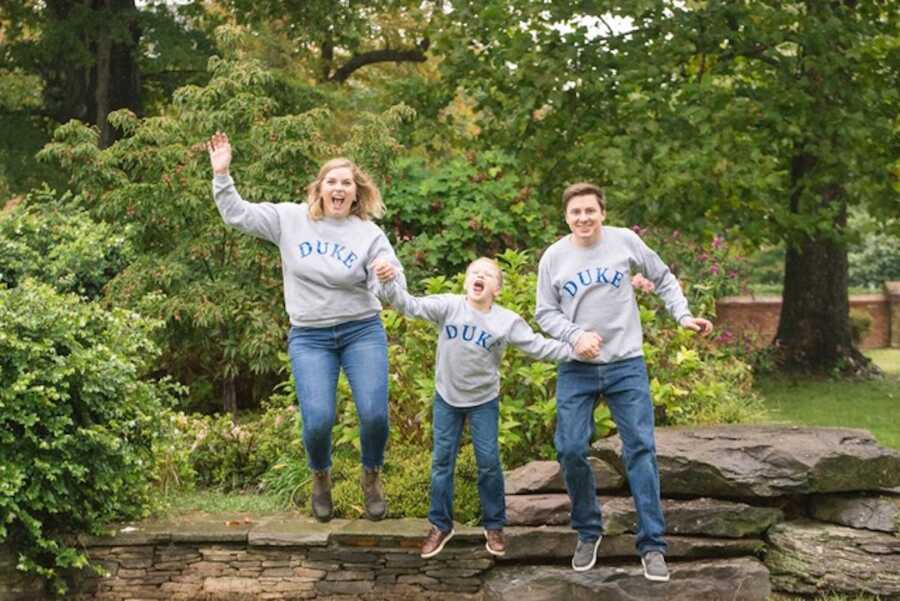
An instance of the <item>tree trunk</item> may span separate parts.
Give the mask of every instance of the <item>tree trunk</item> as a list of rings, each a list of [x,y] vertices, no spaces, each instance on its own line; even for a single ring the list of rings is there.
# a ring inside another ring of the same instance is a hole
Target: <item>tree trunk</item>
[[[223,409],[226,413],[230,413],[232,417],[232,423],[237,425],[237,395],[235,378],[231,377],[227,377],[223,383]]]
[[[141,34],[135,0],[85,0],[87,7],[108,24],[97,36],[82,31],[80,37],[84,48],[94,57],[93,64],[72,63],[70,56],[60,56],[44,67],[46,103],[59,123],[77,119],[96,125],[100,133],[100,147],[108,147],[119,135],[107,122],[109,112],[123,108],[129,109],[142,116],[141,87],[137,56]],[[53,27],[64,29],[73,9],[71,0],[47,0],[47,8]],[[126,30],[128,35],[119,35]]]
[[[784,370],[829,373],[836,369],[845,372],[859,372],[870,367],[870,362],[853,346],[849,318],[848,273],[848,256],[846,246],[838,240],[846,227],[847,207],[844,189],[835,185],[821,192],[821,209],[837,210],[832,225],[833,235],[818,233],[788,242],[786,252],[782,308],[775,342]],[[815,157],[799,153],[792,162],[792,179],[796,191],[791,200],[792,212],[800,213],[800,180],[815,167]]]

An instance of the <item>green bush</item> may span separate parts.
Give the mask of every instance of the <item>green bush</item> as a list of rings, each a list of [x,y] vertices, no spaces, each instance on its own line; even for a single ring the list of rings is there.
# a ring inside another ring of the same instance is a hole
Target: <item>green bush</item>
[[[165,488],[188,487],[194,483],[204,487],[214,487],[227,491],[250,489],[258,484],[263,474],[273,466],[281,455],[292,449],[299,451],[300,445],[298,412],[294,406],[284,407],[273,407],[261,414],[248,414],[236,425],[229,415],[204,416],[200,415],[171,414],[168,424],[168,433],[164,439],[166,444],[159,447],[160,461],[169,470],[159,475],[159,484]]]
[[[391,184],[385,191],[387,211],[382,224],[395,240],[399,257],[410,276],[412,288],[418,291],[420,278],[431,276],[450,276],[464,270],[470,261],[481,255],[493,256],[509,249],[544,248],[557,237],[558,209],[554,202],[551,210],[539,201],[533,188],[519,173],[519,166],[513,158],[499,151],[486,151],[448,160],[434,166],[427,165],[421,158],[398,158]]]
[[[858,346],[867,335],[872,325],[872,317],[867,311],[860,309],[850,309],[849,316],[851,335],[854,344]]]
[[[0,218],[0,281],[9,288],[17,286],[19,281],[27,277],[35,278],[65,293],[71,292],[90,299],[99,298],[106,283],[124,268],[130,259],[130,248],[127,242],[128,227],[118,227],[95,221],[79,206],[80,200],[67,192],[58,199],[55,192],[46,187],[32,192],[22,203]]]
[[[163,405],[171,400],[172,386],[142,378],[158,351],[149,338],[156,324],[124,310],[107,311],[95,304],[83,303],[75,295],[61,295],[46,285],[24,279],[16,289],[0,289],[0,503],[0,542],[8,542],[18,551],[19,568],[48,577],[62,591],[62,576],[65,569],[84,566],[87,558],[67,541],[68,534],[97,531],[108,521],[143,514],[151,500],[150,480],[154,463],[151,450]]]

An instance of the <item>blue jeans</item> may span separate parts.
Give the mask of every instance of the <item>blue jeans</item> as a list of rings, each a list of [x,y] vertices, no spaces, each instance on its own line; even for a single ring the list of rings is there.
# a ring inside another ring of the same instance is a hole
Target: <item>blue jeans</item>
[[[665,524],[660,501],[660,488],[654,436],[654,418],[646,366],[642,356],[601,365],[573,361],[560,364],[558,368],[557,391],[557,420],[555,444],[572,505],[571,524],[582,541],[594,541],[602,534],[601,510],[597,500],[594,474],[587,460],[587,454],[594,425],[593,412],[599,393],[605,396],[623,444],[623,458],[638,517],[637,549],[642,554],[654,550],[666,553],[667,546],[664,540]]]
[[[478,471],[477,482],[482,512],[482,524],[485,529],[502,529],[506,521],[503,473],[500,460],[498,443],[499,399],[475,406],[462,408],[451,406],[436,393],[433,406],[433,451],[431,475],[431,502],[428,518],[431,523],[442,531],[449,531],[453,525],[454,470],[464,423],[468,418]]]
[[[314,470],[325,470],[331,467],[332,430],[336,420],[336,395],[339,372],[342,367],[349,382],[359,418],[362,464],[369,469],[382,467],[384,460],[384,451],[388,436],[388,407],[387,340],[379,315],[367,319],[348,322],[325,328],[291,327],[288,337],[288,350],[302,417],[302,436],[309,467]]]

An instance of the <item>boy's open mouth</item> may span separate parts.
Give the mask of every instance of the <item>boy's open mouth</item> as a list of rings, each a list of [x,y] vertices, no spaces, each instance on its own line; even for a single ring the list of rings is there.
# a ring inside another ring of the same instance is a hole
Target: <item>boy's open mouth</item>
[[[484,285],[482,281],[477,281],[473,283],[473,291],[477,293],[481,293],[484,289]]]

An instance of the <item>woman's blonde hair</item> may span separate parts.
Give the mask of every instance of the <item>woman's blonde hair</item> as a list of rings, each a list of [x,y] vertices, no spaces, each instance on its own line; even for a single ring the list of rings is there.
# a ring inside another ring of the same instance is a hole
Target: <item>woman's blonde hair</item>
[[[351,208],[350,214],[355,215],[361,219],[368,220],[382,217],[385,209],[380,192],[370,176],[349,159],[338,157],[330,160],[323,164],[316,178],[307,187],[309,210],[310,217],[314,220],[318,220],[324,217],[323,199],[321,193],[321,185],[329,171],[344,167],[350,168],[356,185],[356,199]]]

